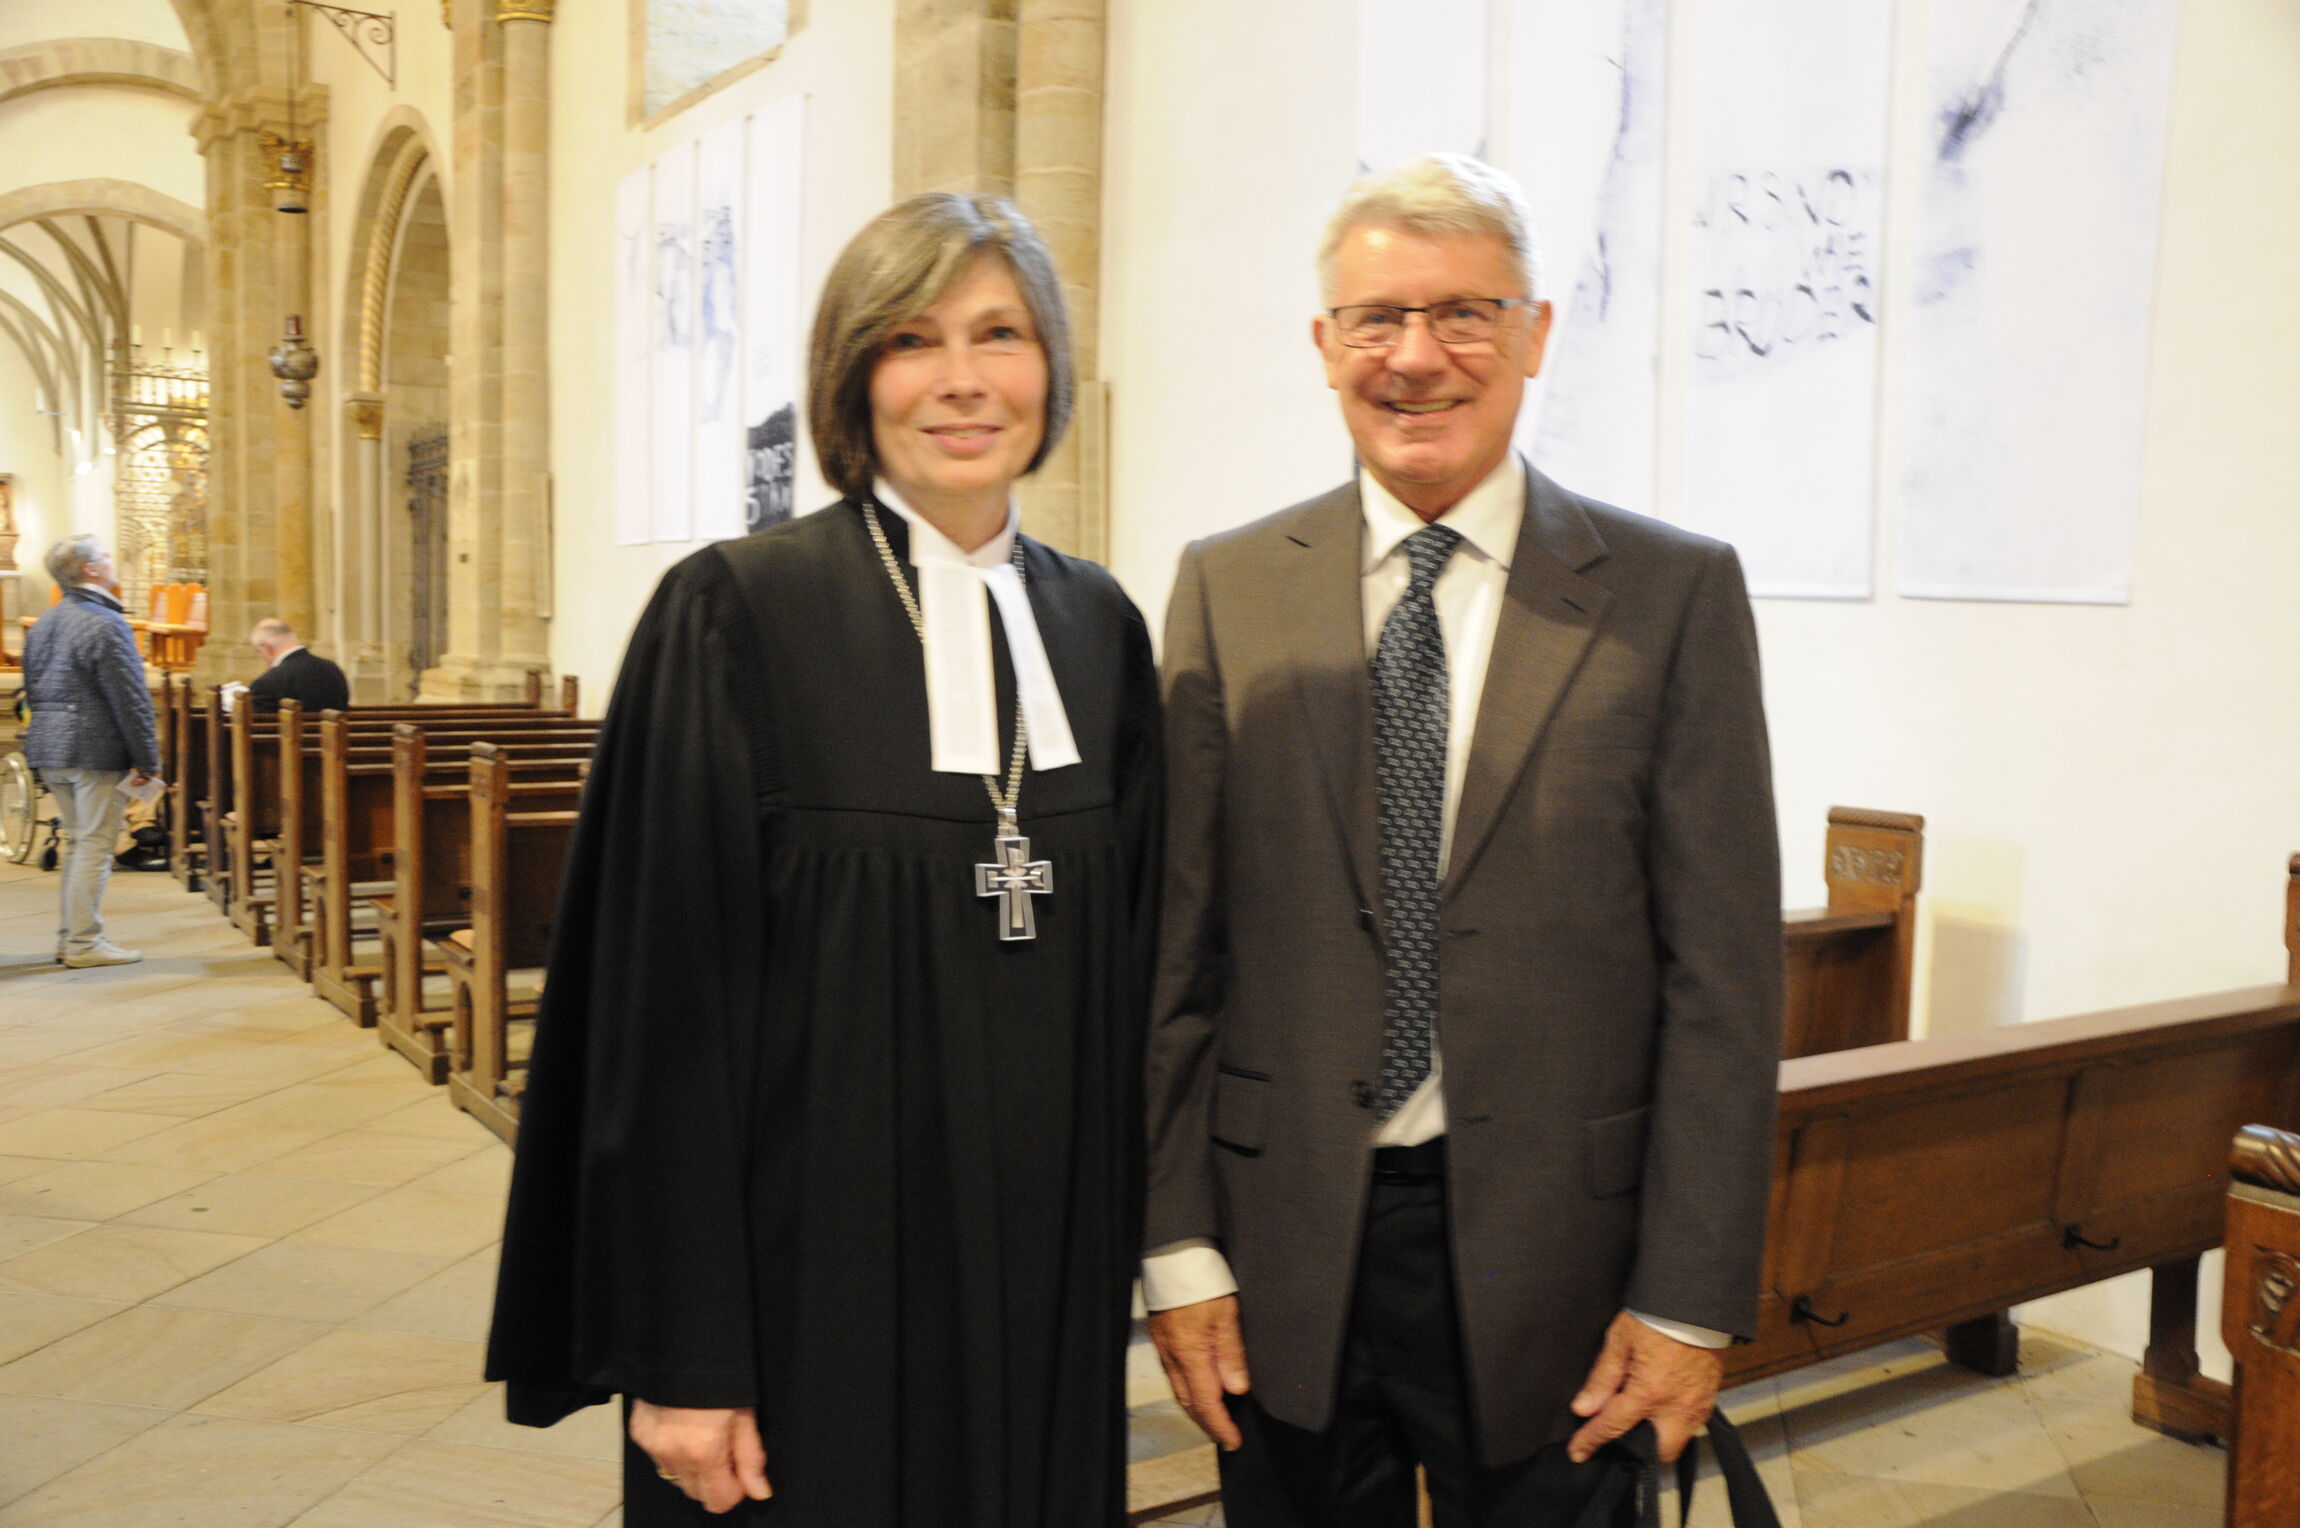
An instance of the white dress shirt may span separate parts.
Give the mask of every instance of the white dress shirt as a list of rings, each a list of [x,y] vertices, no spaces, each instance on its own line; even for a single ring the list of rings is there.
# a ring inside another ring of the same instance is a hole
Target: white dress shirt
[[[899,515],[909,528],[908,559],[918,571],[933,770],[1005,778],[1009,763],[1009,744],[997,727],[996,685],[988,606],[995,602],[1004,631],[1026,729],[1031,767],[1043,772],[1081,762],[1027,593],[1012,563],[1019,514],[1011,503],[1003,530],[971,552],[964,551],[913,509],[882,479],[874,485],[875,501]]]
[[[1449,860],[1456,815],[1499,616],[1525,510],[1526,467],[1514,453],[1436,521],[1463,537],[1436,579],[1432,594],[1446,650],[1450,716],[1439,859],[1440,878]],[[1365,523],[1361,586],[1366,648],[1370,660],[1389,615],[1410,584],[1410,562],[1402,544],[1426,523],[1362,469],[1358,480]],[[1159,1248],[1143,1260],[1143,1293],[1148,1309],[1164,1309],[1235,1293],[1236,1282],[1220,1250],[1205,1239]],[[1446,1133],[1442,1052],[1433,1032],[1430,1072],[1414,1094],[1374,1131],[1375,1147],[1419,1145]],[[1730,1335],[1640,1314],[1640,1319],[1679,1340],[1710,1348],[1726,1346]]]

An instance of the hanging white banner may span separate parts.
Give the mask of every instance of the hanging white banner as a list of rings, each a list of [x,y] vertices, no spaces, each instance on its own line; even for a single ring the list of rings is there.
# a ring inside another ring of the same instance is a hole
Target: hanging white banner
[[[693,539],[693,405],[696,308],[695,151],[691,141],[669,151],[655,163],[651,219],[654,246],[651,330],[651,522],[654,541],[683,542]]]
[[[696,274],[693,409],[694,536],[698,539],[724,539],[744,534],[744,475],[741,406],[741,353],[744,319],[741,291],[745,130],[742,122],[735,120],[697,141],[695,221]]]
[[[1520,446],[1543,471],[1579,492],[1640,512],[1653,510],[1661,230],[1660,226],[1667,0],[1519,0],[1511,16],[1509,168],[1525,188],[1543,255],[1554,320],[1542,373],[1530,384],[1517,429]]]
[[[800,271],[804,153],[804,97],[792,97],[749,118],[749,156],[744,275],[744,336],[743,385],[745,529],[755,532],[794,515],[799,387],[803,370]]]
[[[1922,198],[1918,225],[1899,574],[1899,592],[1913,597],[2120,604],[2131,597],[2156,247],[2178,17],[2177,0],[1931,0]]]
[[[650,329],[653,313],[650,169],[643,167],[624,176],[618,184],[614,207],[613,375],[611,385],[613,416],[613,533],[615,545],[641,545],[653,539],[650,509]]]
[[[1703,14],[1692,260],[1693,353],[1687,402],[1686,525],[1735,544],[1754,595],[1866,599],[1872,591],[1878,345],[1877,300],[1892,20],[1890,0],[1706,0]]]

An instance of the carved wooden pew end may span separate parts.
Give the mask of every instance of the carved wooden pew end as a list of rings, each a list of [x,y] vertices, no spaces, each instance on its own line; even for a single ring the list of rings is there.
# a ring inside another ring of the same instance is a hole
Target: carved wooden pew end
[[[2250,1125],[2238,1133],[2231,1154],[2221,1332],[2235,1362],[2236,1381],[2229,1398],[2231,1454],[2226,1522],[2233,1528],[2279,1528],[2300,1521],[2300,1135]]]

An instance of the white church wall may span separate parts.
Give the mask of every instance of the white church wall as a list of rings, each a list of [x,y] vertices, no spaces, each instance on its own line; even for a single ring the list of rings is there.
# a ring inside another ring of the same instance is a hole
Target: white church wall
[[[1335,485],[1349,474],[1353,453],[1309,336],[1318,296],[1312,258],[1327,214],[1355,171],[1357,51],[1352,9],[1315,0],[1111,0],[1105,145],[1102,370],[1110,382],[1111,564],[1157,629],[1178,552],[1189,540],[1241,523]]]
[[[2300,293],[2288,276],[2299,234],[2300,40],[2279,0],[2183,7],[2155,291],[2131,294],[2154,309],[2138,558],[2129,606],[2075,607],[1900,600],[1759,602],[1790,904],[1820,903],[1824,813],[1837,802],[1925,813],[1930,843],[1918,995],[1920,1032],[1946,1033],[2278,979],[2284,856],[2300,847],[2300,709],[2292,700],[2300,658],[2300,515],[2293,512],[2289,442],[2300,381]],[[1350,453],[1308,339],[1313,253],[1324,215],[1348,174],[1355,63],[1349,11],[1304,0],[1113,0],[1105,204],[1105,373],[1111,380],[1112,566],[1157,626],[1180,547],[1342,481]],[[1878,589],[1892,589],[1913,175],[1925,125],[1914,121],[1927,6],[1899,6],[1886,254],[1879,444]],[[2145,1341],[2146,1284],[2132,1278],[2040,1303],[2032,1319],[2130,1354]],[[1673,72],[1663,283],[1665,325],[1687,286],[1693,122],[1682,67]],[[1664,330],[1659,478],[1664,505],[1685,495],[1682,327]],[[1699,33],[1701,0],[1676,0],[1674,52]],[[2207,1335],[2208,1366],[2227,1362]]]
[[[0,190],[82,179],[107,178],[140,183],[194,207],[205,207],[205,168],[188,131],[194,107],[187,101],[149,91],[105,86],[71,86],[40,91],[11,99],[0,113]]]
[[[663,569],[695,550],[695,541],[617,547],[614,529],[614,199],[619,180],[672,148],[795,95],[806,97],[804,200],[800,280],[805,323],[833,258],[855,230],[890,201],[893,0],[856,3],[816,7],[777,59],[643,131],[626,125],[630,38],[622,6],[561,10],[554,26],[551,346],[554,575],[552,649],[556,669],[581,675],[588,709],[604,703],[630,630]],[[796,504],[802,514],[829,499],[802,431]]]
[[[0,6],[0,49],[58,38],[95,37],[145,41],[188,51],[189,44],[172,0],[8,0]]]
[[[12,475],[14,516],[19,536],[15,562],[22,571],[18,595],[20,612],[36,615],[48,602],[50,583],[40,564],[48,544],[75,529],[68,475],[63,453],[57,448],[53,419],[35,410],[36,373],[13,342],[0,344],[0,472]]]

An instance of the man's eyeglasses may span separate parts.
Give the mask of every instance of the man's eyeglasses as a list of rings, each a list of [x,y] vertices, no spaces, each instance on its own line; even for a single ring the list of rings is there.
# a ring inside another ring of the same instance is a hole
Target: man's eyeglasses
[[[1434,338],[1443,344],[1460,345],[1489,341],[1498,332],[1504,312],[1523,305],[1526,298],[1457,298],[1424,307],[1388,305],[1349,305],[1328,310],[1342,344],[1355,348],[1389,348],[1401,341],[1409,314],[1423,313]]]

